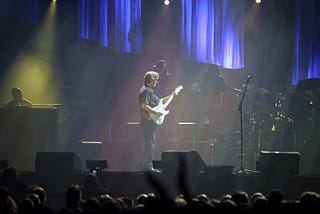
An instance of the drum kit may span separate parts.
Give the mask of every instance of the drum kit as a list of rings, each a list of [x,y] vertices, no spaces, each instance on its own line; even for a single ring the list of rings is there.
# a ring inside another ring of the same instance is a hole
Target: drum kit
[[[243,85],[241,89],[228,87],[236,94],[237,98],[242,94],[242,100],[238,100],[240,116],[240,132],[236,131],[236,138],[234,142],[240,143],[240,170],[236,173],[250,173],[250,170],[245,170],[243,166],[243,159],[245,155],[242,148],[253,149],[255,158],[258,158],[261,151],[286,152],[300,152],[302,159],[302,166],[307,168],[314,163],[318,155],[320,132],[320,78],[318,79],[309,79],[301,81],[296,86],[292,86],[292,90],[285,90],[278,89],[270,91],[268,89],[256,86],[257,85],[247,83]],[[239,138],[238,133],[240,133],[240,141],[238,141]]]
[[[247,90],[248,96],[245,104],[243,117],[244,137],[243,141],[247,147],[254,147],[260,150],[293,151],[299,150],[299,146],[307,139],[307,136],[303,136],[302,131],[297,129],[304,129],[308,126],[312,126],[311,122],[315,117],[314,112],[315,100],[315,96],[310,96],[306,93],[301,94],[295,93],[290,93],[286,91],[280,91],[272,92],[265,88],[259,87],[253,84],[247,84]],[[231,88],[235,93],[243,93],[243,89]],[[242,85],[243,88],[246,85]],[[318,109],[320,109],[318,103]],[[309,130],[312,129],[308,127]]]
[[[251,102],[248,108],[247,123],[249,128],[247,136],[254,136],[254,139],[248,139],[248,141],[258,142],[258,148],[271,150],[290,151],[299,151],[307,144],[315,141],[314,136],[319,136],[320,127],[318,122],[320,118],[320,102],[319,98],[320,92],[319,88],[307,90],[296,87],[295,92],[291,93],[285,90],[272,93],[266,89],[257,87],[253,87],[254,93],[259,94],[261,98],[258,102]],[[316,87],[320,87],[319,83]]]

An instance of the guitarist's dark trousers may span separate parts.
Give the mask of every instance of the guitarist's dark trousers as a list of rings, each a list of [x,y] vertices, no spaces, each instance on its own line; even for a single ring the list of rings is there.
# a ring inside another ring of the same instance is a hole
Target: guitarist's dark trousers
[[[156,135],[156,124],[152,121],[154,120],[142,120],[141,123],[142,128],[143,132],[144,140],[143,148],[142,152],[140,165],[140,169],[144,171],[148,171],[152,169],[153,167],[152,161],[153,159],[153,155],[155,147]]]

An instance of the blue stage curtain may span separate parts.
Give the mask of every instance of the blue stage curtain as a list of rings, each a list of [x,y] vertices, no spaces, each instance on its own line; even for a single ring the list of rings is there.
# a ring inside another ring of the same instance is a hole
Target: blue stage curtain
[[[202,62],[216,64],[220,65],[225,68],[236,69],[244,67],[244,4],[243,0],[181,0],[181,45],[186,55],[186,59]]]
[[[301,80],[312,78],[320,78],[320,21],[320,1],[316,0],[295,0],[295,12],[296,16],[295,25],[295,39],[294,62],[292,76],[292,84],[295,85]]]
[[[25,21],[31,24],[35,25],[39,23],[39,11],[38,0],[0,0],[0,13],[8,15],[20,20]]]
[[[111,48],[118,52],[127,53],[140,53],[142,49],[141,14],[141,0],[78,0],[79,24],[79,33],[81,38],[93,41],[99,41],[102,46]]]
[[[79,28],[79,32],[80,38],[85,39],[92,41],[99,41],[100,39],[100,0],[79,0],[78,3]]]

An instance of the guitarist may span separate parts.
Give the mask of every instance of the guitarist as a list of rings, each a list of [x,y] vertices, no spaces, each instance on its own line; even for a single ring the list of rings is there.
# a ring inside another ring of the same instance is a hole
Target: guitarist
[[[144,137],[144,141],[142,157],[140,165],[142,171],[161,172],[158,170],[153,168],[152,159],[153,161],[153,153],[155,148],[156,132],[156,124],[152,118],[150,117],[150,113],[160,117],[164,114],[160,111],[157,111],[152,108],[156,107],[159,103],[162,98],[164,104],[171,98],[177,95],[176,91],[168,96],[161,98],[156,94],[154,90],[159,80],[159,73],[155,71],[149,71],[144,74],[144,84],[141,88],[139,92],[139,99],[141,115],[141,124],[143,132]]]

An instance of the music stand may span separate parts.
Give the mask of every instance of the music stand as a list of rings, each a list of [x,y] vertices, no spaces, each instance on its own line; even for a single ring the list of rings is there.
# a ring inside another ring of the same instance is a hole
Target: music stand
[[[247,79],[244,90],[243,89],[242,97],[239,104],[238,108],[240,115],[240,169],[236,172],[234,173],[239,174],[248,174],[256,171],[245,169],[243,165],[243,115],[242,117],[243,111],[243,103],[246,93],[249,81],[251,77],[252,76],[248,76]]]

